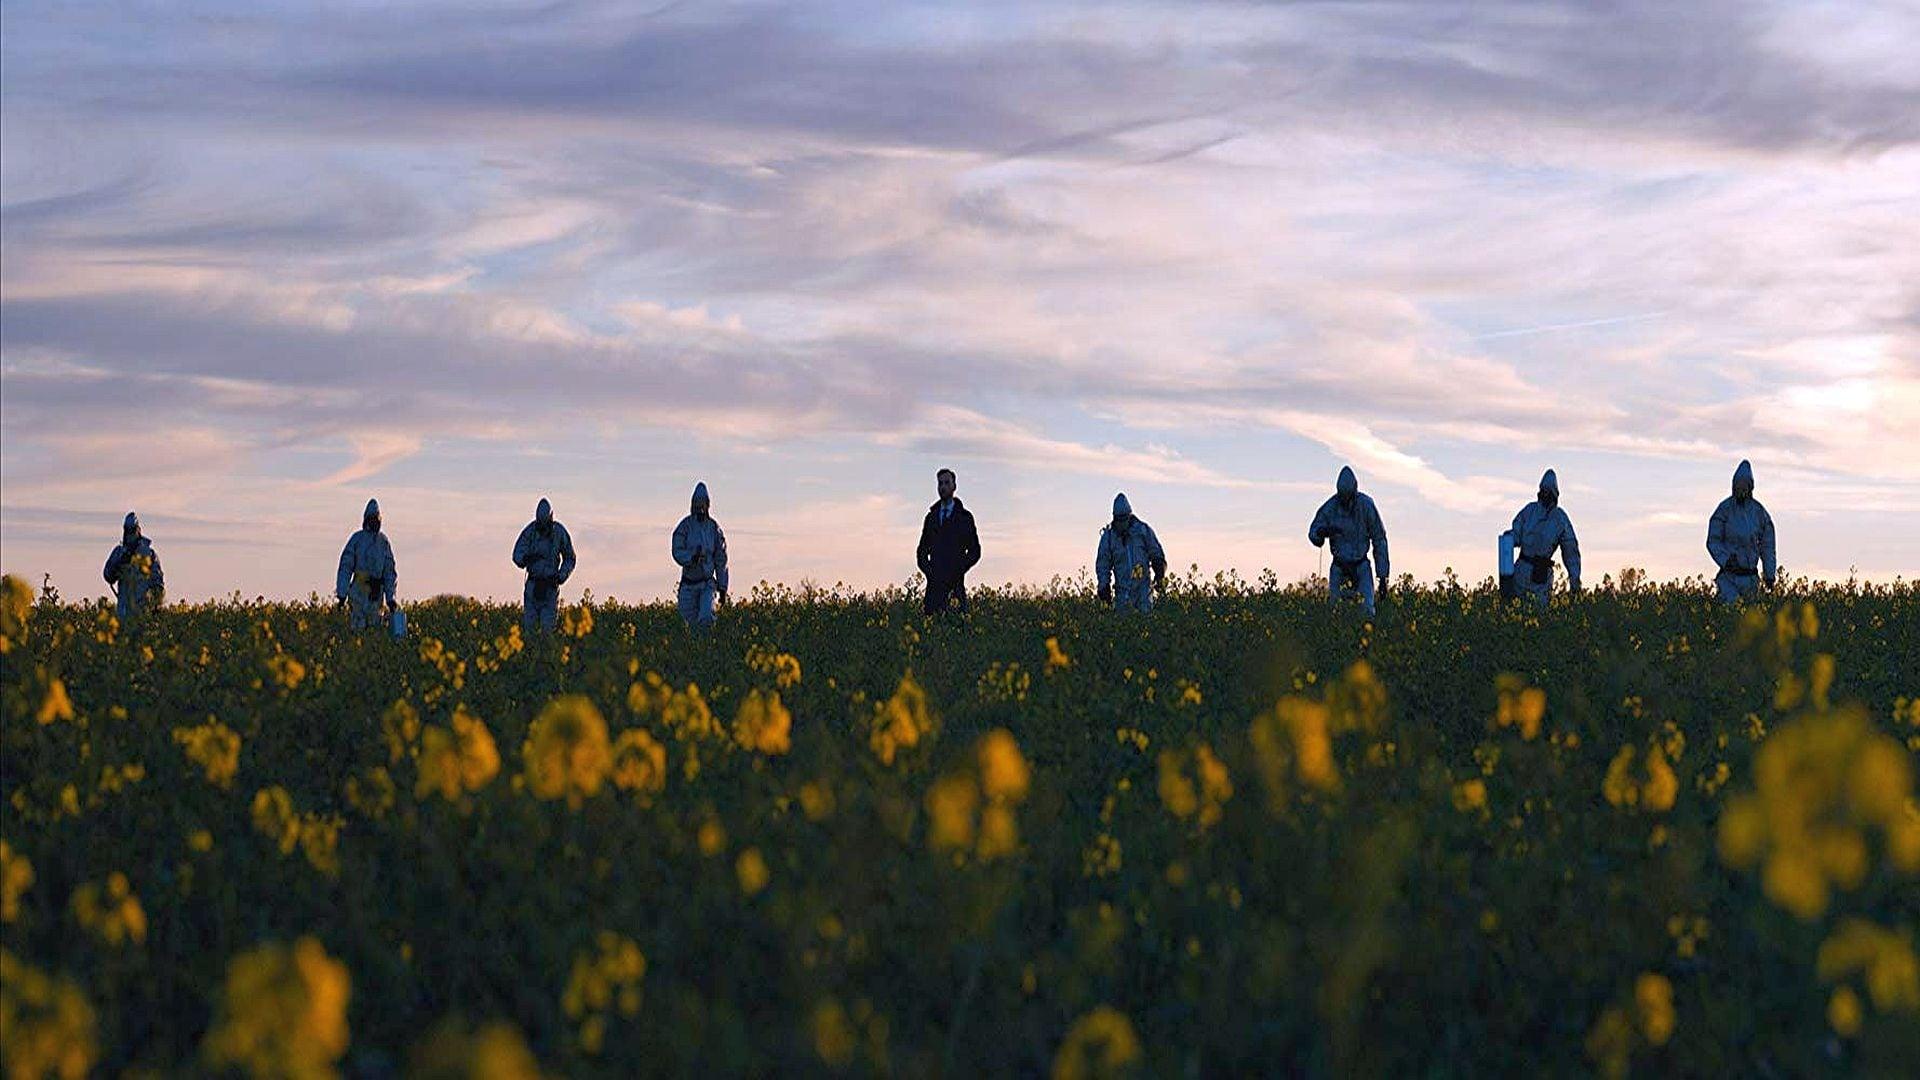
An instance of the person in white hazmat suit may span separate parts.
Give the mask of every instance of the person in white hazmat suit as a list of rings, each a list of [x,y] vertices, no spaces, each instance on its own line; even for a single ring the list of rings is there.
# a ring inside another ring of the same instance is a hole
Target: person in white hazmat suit
[[[1113,605],[1117,611],[1151,611],[1154,595],[1163,588],[1167,564],[1163,548],[1149,525],[1135,517],[1123,492],[1114,498],[1112,522],[1102,529],[1096,554],[1095,569],[1099,601]]]
[[[672,536],[672,555],[681,570],[678,598],[679,611],[690,628],[697,630],[709,629],[714,623],[716,605],[726,601],[728,590],[728,559],[724,533],[710,515],[710,500],[707,486],[702,482],[697,484],[692,494],[690,512],[677,526]]]
[[[1515,588],[1543,608],[1548,603],[1552,590],[1555,551],[1564,559],[1570,591],[1581,592],[1581,563],[1577,538],[1568,516],[1558,504],[1559,490],[1555,470],[1547,469],[1541,478],[1536,500],[1523,507],[1513,519],[1512,527],[1516,551]]]
[[[130,510],[123,520],[123,539],[110,553],[103,568],[103,578],[116,589],[116,615],[123,624],[130,623],[137,616],[164,603],[164,578],[160,563],[149,539],[143,535],[138,515]]]
[[[1776,583],[1777,567],[1774,524],[1766,508],[1753,497],[1754,479],[1750,463],[1742,459],[1735,472],[1731,484],[1732,494],[1718,505],[1710,520],[1706,541],[1707,549],[1719,569],[1715,579],[1720,602],[1730,603],[1757,593],[1763,581],[1768,589]]]
[[[397,567],[389,540],[381,530],[381,512],[376,499],[369,499],[364,510],[362,528],[349,538],[340,557],[336,578],[335,597],[349,608],[351,629],[357,630],[385,625],[394,609]]]
[[[554,518],[549,500],[543,497],[538,502],[534,520],[524,527],[517,539],[512,554],[512,563],[526,572],[526,581],[523,592],[523,628],[530,631],[535,629],[553,631],[557,624],[559,590],[575,569],[577,560],[568,529]]]
[[[1376,611],[1376,588],[1373,570],[1377,569],[1378,591],[1384,594],[1389,578],[1389,558],[1387,538],[1382,519],[1372,499],[1359,491],[1356,476],[1350,466],[1343,466],[1337,478],[1335,495],[1322,504],[1309,526],[1309,539],[1317,548],[1329,541],[1333,564],[1329,571],[1329,602],[1338,602],[1343,596],[1358,594],[1369,617]],[[1371,566],[1368,557],[1369,546],[1378,567]]]

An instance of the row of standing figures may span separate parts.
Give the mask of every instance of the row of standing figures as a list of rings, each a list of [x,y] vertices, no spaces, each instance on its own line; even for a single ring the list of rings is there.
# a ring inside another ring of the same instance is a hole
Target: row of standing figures
[[[1307,528],[1313,546],[1330,546],[1329,600],[1357,599],[1371,616],[1390,579],[1388,544],[1383,520],[1372,498],[1361,492],[1351,466],[1340,469],[1334,494],[1321,505]],[[1545,606],[1553,587],[1556,554],[1563,561],[1570,590],[1581,590],[1580,551],[1571,519],[1560,506],[1557,476],[1551,468],[1541,478],[1536,499],[1522,507],[1501,539],[1501,588]],[[1752,466],[1743,460],[1734,473],[1731,494],[1711,514],[1705,544],[1718,570],[1715,580],[1719,599],[1730,603],[1773,585],[1778,571],[1771,515],[1755,498]],[[966,575],[982,558],[975,518],[957,496],[957,474],[943,467],[936,475],[937,499],[927,510],[915,556],[926,583],[924,610],[930,614],[967,608]],[[1099,600],[1119,610],[1147,613],[1164,587],[1168,562],[1159,538],[1121,493],[1114,498],[1112,520],[1101,529],[1094,565]],[[396,604],[397,566],[376,499],[367,501],[360,529],[347,540],[338,564],[334,594],[355,630],[381,626],[404,635],[404,614]],[[693,490],[689,512],[672,531],[671,554],[681,573],[676,598],[681,616],[695,631],[711,627],[729,594],[726,534],[712,517],[709,493],[702,481]],[[571,537],[543,497],[513,546],[512,563],[524,571],[523,626],[551,631],[557,623],[560,590],[578,565]],[[123,622],[164,601],[164,576],[158,559],[134,512],[123,523],[123,538],[107,559],[103,575],[116,592],[118,613]]]

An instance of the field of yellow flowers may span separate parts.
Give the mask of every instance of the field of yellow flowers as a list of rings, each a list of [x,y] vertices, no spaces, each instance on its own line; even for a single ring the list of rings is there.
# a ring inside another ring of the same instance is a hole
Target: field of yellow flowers
[[[320,602],[175,605],[131,626],[7,580],[0,604],[0,1063],[9,1077],[182,1072],[270,1076],[750,1074],[1355,1075],[1909,1075],[1920,1056],[1920,806],[1920,587],[1793,584],[1761,605],[1722,609],[1701,585],[1606,584],[1538,614],[1453,582],[1397,588],[1372,624],[1307,588],[1187,578],[1149,618],[1115,616],[1072,587],[979,591],[971,615],[928,621],[904,588],[862,596],[761,587],[695,638],[667,605],[578,604],[552,637],[522,637],[515,608],[442,598],[410,608],[411,638],[356,637]]]

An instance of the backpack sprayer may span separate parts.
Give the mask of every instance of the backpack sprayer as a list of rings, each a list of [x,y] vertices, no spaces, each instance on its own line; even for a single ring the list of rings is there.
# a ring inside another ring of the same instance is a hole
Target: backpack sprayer
[[[1500,534],[1497,547],[1498,555],[1499,590],[1502,598],[1506,600],[1512,600],[1517,594],[1514,578],[1516,560],[1514,532],[1510,529]]]

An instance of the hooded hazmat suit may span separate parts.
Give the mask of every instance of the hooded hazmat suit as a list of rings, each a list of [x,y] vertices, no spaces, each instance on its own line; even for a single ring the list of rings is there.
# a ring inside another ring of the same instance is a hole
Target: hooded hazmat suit
[[[1548,468],[1541,478],[1538,498],[1517,512],[1512,524],[1516,550],[1515,587],[1543,607],[1549,601],[1553,579],[1553,556],[1557,550],[1564,560],[1571,590],[1577,592],[1581,589],[1581,565],[1577,539],[1568,515],[1558,505],[1559,489],[1555,471]]]
[[[523,627],[528,630],[541,629],[552,631],[556,626],[559,590],[575,569],[576,558],[570,535],[564,525],[553,518],[550,502],[543,497],[537,504],[535,519],[523,528],[516,541],[512,555],[514,565],[526,571],[526,581],[523,592]]]
[[[1710,520],[1706,541],[1707,550],[1719,568],[1715,581],[1721,602],[1732,602],[1755,593],[1763,579],[1768,588],[1775,583],[1777,571],[1774,525],[1766,508],[1753,497],[1754,479],[1750,463],[1742,459],[1732,479],[1732,494],[1718,505]]]
[[[1350,466],[1343,466],[1337,478],[1335,495],[1322,504],[1309,527],[1309,539],[1317,548],[1329,540],[1333,564],[1329,571],[1329,602],[1357,593],[1370,616],[1375,612],[1375,567],[1369,565],[1368,552],[1371,546],[1380,586],[1383,590],[1390,574],[1388,543],[1383,521],[1372,499],[1358,490],[1357,478]]]
[[[116,614],[123,624],[150,608],[160,606],[164,601],[164,578],[160,563],[149,540],[142,534],[139,520],[134,512],[128,512],[123,521],[123,540],[110,552],[103,569],[103,577],[116,591]]]
[[[1167,564],[1163,549],[1151,526],[1134,517],[1126,495],[1117,494],[1113,504],[1113,521],[1101,530],[1095,563],[1095,575],[1101,599],[1113,599],[1116,610],[1146,612],[1151,610],[1154,592],[1164,580]]]
[[[350,610],[350,626],[356,630],[382,624],[393,608],[397,578],[397,567],[389,540],[381,530],[380,509],[376,499],[369,499],[363,514],[363,527],[349,538],[340,557],[336,578],[335,596],[346,601]]]
[[[696,485],[691,498],[690,513],[677,525],[672,538],[672,556],[681,569],[678,597],[679,611],[691,629],[706,629],[714,624],[716,603],[726,597],[729,581],[725,535],[710,515],[710,498],[704,481]]]

